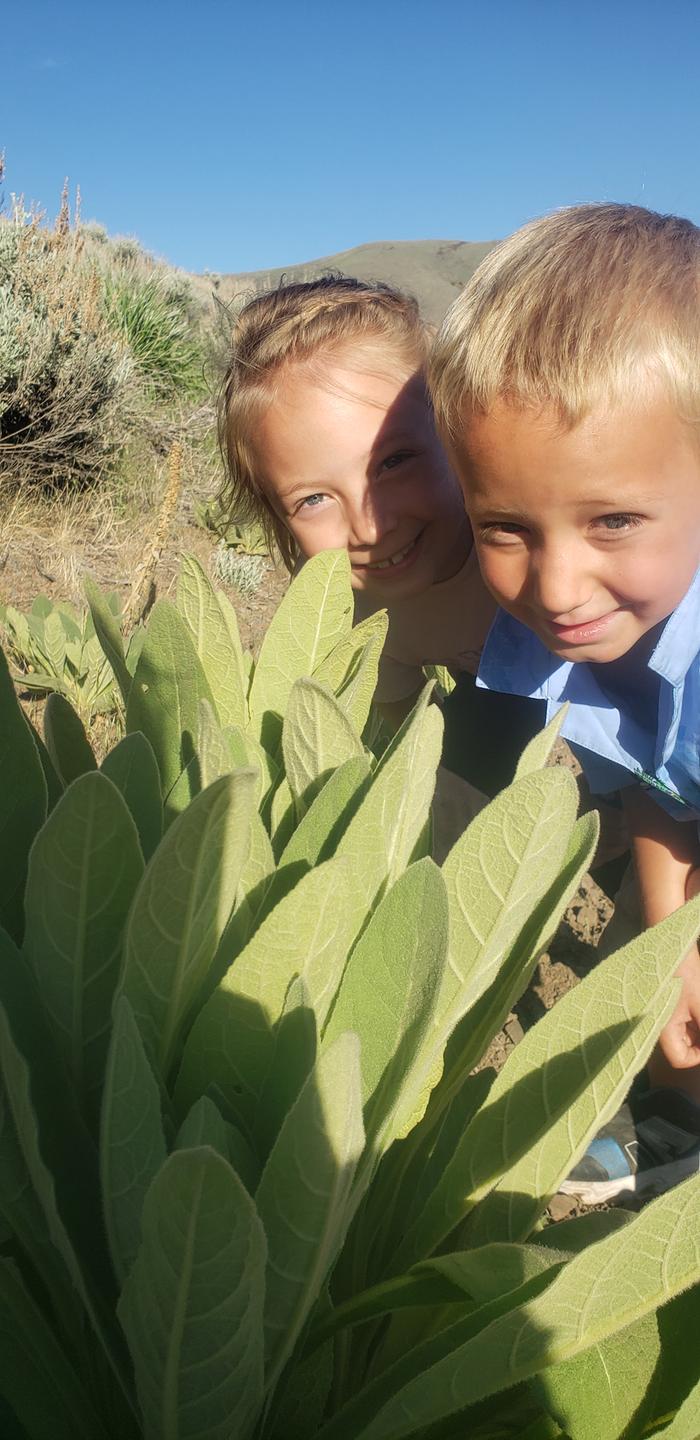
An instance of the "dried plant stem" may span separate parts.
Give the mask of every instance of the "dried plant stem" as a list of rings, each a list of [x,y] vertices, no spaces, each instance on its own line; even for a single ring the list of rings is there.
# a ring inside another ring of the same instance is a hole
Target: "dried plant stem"
[[[169,537],[181,492],[183,451],[181,442],[176,440],[171,449],[168,462],[168,477],[156,519],[155,529],[144,550],[136,569],[133,583],[125,611],[124,625],[126,633],[130,633],[145,618],[155,599],[155,589],[154,576],[160,557]]]

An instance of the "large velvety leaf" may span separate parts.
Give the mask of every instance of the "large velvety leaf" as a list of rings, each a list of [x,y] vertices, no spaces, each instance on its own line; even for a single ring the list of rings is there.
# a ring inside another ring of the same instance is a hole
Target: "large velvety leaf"
[[[448,1024],[448,1033],[492,982],[508,949],[561,869],[576,817],[578,793],[571,773],[562,766],[543,771],[537,771],[513,782],[473,820],[445,860],[443,870],[450,903],[450,958],[438,1009],[438,1020]]]
[[[465,1075],[477,1064],[529,982],[538,958],[546,950],[567,907],[577,892],[583,875],[587,872],[596,847],[599,827],[596,812],[588,812],[575,823],[561,869],[504,954],[496,975],[485,993],[458,1022],[445,1053],[445,1073],[431,1103],[435,1120],[459,1091]],[[441,1022],[443,1036],[460,1007],[458,995]],[[431,1049],[443,1038],[436,1026]],[[471,988],[471,977],[467,975],[467,990]]]
[[[314,672],[314,678],[331,689],[358,733],[362,733],[367,722],[371,703],[376,689],[379,663],[388,628],[388,616],[384,609],[369,616],[346,635]]]
[[[346,761],[364,755],[364,749],[358,733],[328,688],[311,679],[302,677],[292,687],[283,725],[283,751],[286,776],[299,809],[305,809],[314,792],[331,773]]]
[[[47,813],[47,787],[38,753],[31,732],[24,719],[4,655],[0,649],[0,769],[3,778],[0,788],[0,922],[16,939],[20,939],[23,925],[23,895],[28,853],[33,840]]]
[[[406,1123],[417,1118],[415,1110],[426,1105],[429,1091],[416,1095],[413,1062],[432,1017],[447,955],[447,901],[441,873],[429,858],[410,866],[383,898],[354,949],[346,967],[323,1044],[327,1046],[344,1031],[356,1031],[361,1041],[362,1094],[369,1140],[380,1151],[387,1147]]]
[[[549,1122],[540,1140],[511,1167],[474,1218],[478,1244],[487,1238],[525,1239],[548,1202],[597,1131],[614,1115],[635,1073],[646,1063],[658,1033],[676,1002],[677,986],[672,977],[700,929],[700,898],[671,915],[608,958],[563,998],[527,1035],[510,1056],[488,1099],[497,1106],[502,1096],[509,1124],[517,1125],[516,1110],[522,1101],[546,1115]],[[622,1037],[608,1063],[597,1073],[592,1058],[596,1035],[613,1034],[617,1027]],[[555,1120],[562,1086],[576,1085],[580,1093],[569,1108]],[[637,1020],[628,1037],[622,1039],[624,1024]],[[564,1058],[567,1074],[557,1079]]]
[[[104,654],[110,665],[125,707],[127,703],[132,681],[126,662],[122,637],[119,625],[105,597],[90,577],[84,577],[83,587],[88,603],[96,635]]]
[[[246,702],[244,678],[241,662],[240,643],[237,651],[216,592],[198,561],[192,555],[183,557],[178,583],[177,598],[178,607],[190,630],[199,659],[213,696],[221,726],[233,724],[244,725],[246,720]]]
[[[24,949],[34,974],[61,1053],[89,1119],[97,1116],[109,1036],[112,1001],[118,977],[126,918],[144,866],[135,825],[119,790],[101,772],[91,772],[71,783],[42,828],[31,852],[25,902],[26,922]]]
[[[671,1424],[659,1433],[661,1440],[697,1440],[700,1433],[700,1382],[699,1380],[680,1408]]]
[[[2,1350],[2,1364],[0,1368],[0,1393],[10,1404],[31,1440],[108,1440],[109,1433],[95,1410],[87,1390],[59,1344],[54,1331],[24,1284],[19,1269],[7,1259],[0,1259],[0,1343]]]
[[[118,1307],[133,1359],[146,1440],[248,1440],[256,1423],[263,1392],[263,1314],[266,1249],[264,1231],[248,1193],[225,1160],[208,1147],[174,1152],[154,1179],[144,1204],[142,1244]]]
[[[670,978],[698,929],[700,900],[669,917],[653,932],[644,935],[606,962],[564,997],[516,1046],[490,1090],[488,1101],[463,1134],[421,1215],[405,1235],[395,1263],[404,1266],[428,1254],[479,1201],[483,1201],[469,1232],[475,1244],[489,1240],[525,1238],[562,1178],[585,1148],[589,1138],[616,1109],[635,1072],[643,1064],[674,1001],[677,987]],[[502,1188],[483,1200],[499,1180]]]
[[[254,766],[259,772],[258,806],[262,804],[277,779],[279,771],[277,766],[263,746],[257,741],[249,730],[245,730],[239,726],[227,726],[224,731],[230,754],[230,768]]]
[[[265,635],[255,669],[249,695],[250,724],[254,734],[272,754],[278,749],[282,723],[292,686],[299,677],[311,675],[351,627],[353,606],[350,584],[350,566],[347,550],[328,550],[320,553],[306,562],[285,595]]]
[[[72,1306],[72,1283],[58,1251],[53,1246],[46,1218],[32,1185],[28,1168],[18,1140],[14,1123],[4,1087],[0,1086],[0,1214],[9,1235],[14,1237],[20,1249],[33,1265],[51,1297],[55,1311],[62,1316],[62,1322],[67,1332],[74,1326],[70,1313]]]
[[[427,686],[421,699],[398,733],[373,775],[369,788],[338,842],[336,853],[349,858],[363,880],[368,908],[373,905],[382,891],[393,883],[408,865],[428,817],[442,741],[443,722],[438,707],[429,703],[431,689]]]
[[[195,752],[199,721],[199,701],[205,699],[213,704],[213,697],[185,621],[174,606],[164,600],[156,602],[150,615],[129,695],[126,718],[126,732],[141,731],[150,742],[158,763],[163,794],[167,795]]]
[[[47,750],[54,767],[63,785],[67,786],[75,779],[97,768],[97,762],[83,725],[77,713],[62,695],[55,693],[48,697],[44,711],[44,733]]]
[[[53,1244],[69,1274],[118,1379],[121,1374],[121,1359],[108,1303],[113,1284],[103,1233],[96,1158],[65,1071],[61,1065],[31,972],[4,932],[0,932],[0,1065],[15,1132],[33,1188],[40,1203]]]
[[[122,995],[115,1005],[114,1024],[105,1074],[100,1135],[100,1177],[105,1224],[115,1272],[121,1283],[133,1264],[141,1238],[141,1217],[145,1193],[166,1158],[166,1145],[162,1122],[160,1091],[145,1053],[138,1028],[128,1001]]]
[[[546,1370],[531,1384],[536,1398],[558,1421],[569,1440],[617,1440],[627,1432],[627,1427],[636,1419],[657,1366],[661,1349],[656,1316],[649,1313],[635,1323],[579,1355]]]
[[[544,728],[527,744],[520,757],[515,773],[515,779],[542,768],[548,764],[568,709],[568,702],[566,702]]]
[[[186,1043],[176,1089],[176,1100],[181,1110],[188,1107],[214,1083],[221,1091],[235,1115],[242,1109],[247,1117],[261,1094],[275,1051],[273,1028],[281,1015],[289,986],[296,976],[302,976],[320,1028],[327,1017],[352,943],[366,914],[362,889],[346,864],[335,860],[313,869],[266,917],[199,1014]]]
[[[272,1389],[293,1349],[344,1240],[351,1217],[350,1199],[353,1180],[364,1145],[358,1037],[349,1033],[339,1037],[318,1062],[283,1123],[256,1192],[256,1204],[266,1232],[268,1247],[265,1317],[266,1388]]]
[[[508,1313],[407,1384],[357,1436],[357,1440],[402,1440],[444,1417],[608,1340],[700,1279],[700,1250],[697,1244],[697,1207],[700,1200],[700,1177],[694,1177],[652,1203],[626,1227],[571,1259],[542,1295]]]
[[[162,807],[159,772],[151,745],[141,732],[136,731],[126,736],[107,754],[101,765],[102,774],[107,776],[122,794],[135,823],[144,859],[149,860],[162,836]]]
[[[211,970],[212,990],[216,986],[228,969],[233,959],[244,947],[252,935],[259,920],[275,867],[274,857],[270,841],[259,814],[254,809],[251,818],[249,854],[242,869],[234,909],[221,939]]]
[[[359,805],[369,783],[370,769],[368,760],[363,756],[346,762],[336,770],[323,787],[295,829],[281,855],[268,898],[270,904],[276,903],[306,869],[334,854],[340,837]]]
[[[131,1002],[148,1054],[162,1074],[167,1074],[177,1051],[180,1035],[207,974],[234,902],[248,851],[255,778],[252,772],[240,770],[215,782],[184,811],[171,826],[147,868],[135,898],[127,927],[124,963],[120,989]]]

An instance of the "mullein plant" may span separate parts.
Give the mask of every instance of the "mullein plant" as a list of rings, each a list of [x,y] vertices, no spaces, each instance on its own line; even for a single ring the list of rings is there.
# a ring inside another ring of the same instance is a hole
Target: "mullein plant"
[[[595,816],[576,817],[577,787],[565,767],[547,766],[555,724],[527,747],[512,783],[471,823],[439,868],[430,857],[430,810],[443,726],[429,689],[378,760],[365,742],[387,617],[379,613],[353,629],[347,554],[327,551],[302,568],[269,627],[256,662],[242,650],[234,611],[193,559],[184,561],[176,602],[153,606],[135,665],[128,665],[116,615],[93,585],[88,591],[94,628],[123,701],[127,732],[98,767],[80,718],[63,695],[53,697],[44,741],[26,722],[5,663],[0,668],[0,1225],[1,1433],[22,1440],[398,1440],[413,1437],[627,1440],[658,1432],[673,1440],[695,1436],[700,1362],[687,1340],[700,1320],[700,1177],[690,1179],[634,1217],[611,1210],[545,1226],[548,1202],[597,1129],[615,1110],[676,1001],[676,965],[700,931],[700,898],[607,959],[524,1036],[498,1075],[478,1065],[531,974],[590,861],[597,840]]]

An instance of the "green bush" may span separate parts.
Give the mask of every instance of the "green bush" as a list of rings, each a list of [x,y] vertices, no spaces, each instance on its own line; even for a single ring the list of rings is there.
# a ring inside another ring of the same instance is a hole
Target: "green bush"
[[[134,413],[133,362],[129,351],[108,327],[103,314],[99,274],[83,253],[83,238],[74,231],[50,231],[35,223],[26,223],[23,214],[17,221],[0,220],[0,478],[13,482],[61,488],[92,479],[112,463],[130,430]]]
[[[675,1000],[674,969],[700,929],[700,898],[604,962],[523,1038],[498,1076],[475,1068],[531,974],[594,850],[596,820],[576,817],[576,785],[564,767],[545,767],[556,726],[528,746],[512,784],[477,817],[439,869],[429,857],[429,811],[441,740],[441,716],[427,692],[378,762],[363,744],[387,617],[375,615],[354,630],[347,554],[325,552],[302,569],[272,622],[255,665],[241,649],[234,613],[193,560],[185,561],[176,604],[155,604],[132,678],[114,614],[92,587],[92,620],[125,701],[127,734],[98,769],[76,715],[59,695],[47,705],[46,747],[27,725],[4,665],[0,670],[0,1070],[0,1212],[4,1240],[0,1266],[1,1390],[12,1440],[248,1440],[395,1440],[415,1438],[635,1440],[678,1412],[668,1435],[687,1440],[699,1367],[691,1336],[700,1316],[697,1176],[630,1219],[612,1211],[541,1228],[548,1200],[645,1061]]]
[[[126,342],[141,375],[155,393],[166,397],[179,393],[185,395],[200,392],[204,389],[204,358],[202,349],[192,334],[197,332],[187,282],[163,268],[148,274],[128,265],[122,268],[114,267],[103,275],[106,313],[109,324]]]

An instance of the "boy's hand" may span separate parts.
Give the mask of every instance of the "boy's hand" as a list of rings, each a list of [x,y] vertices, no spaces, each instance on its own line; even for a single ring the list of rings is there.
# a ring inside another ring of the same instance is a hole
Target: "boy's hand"
[[[683,983],[683,987],[679,1001],[671,1018],[660,1034],[658,1044],[661,1055],[673,1070],[683,1070],[700,1065],[700,957],[696,946],[684,959],[677,972]]]
[[[678,1004],[671,1018],[660,1034],[656,1050],[649,1063],[650,1078],[653,1084],[680,1087],[692,1094],[696,1101],[700,1101],[700,1068],[695,1077],[688,1076],[687,1071],[700,1066],[700,955],[697,944],[685,957],[677,973],[684,984]],[[700,891],[700,868],[692,870],[688,878],[686,895],[689,900]]]

